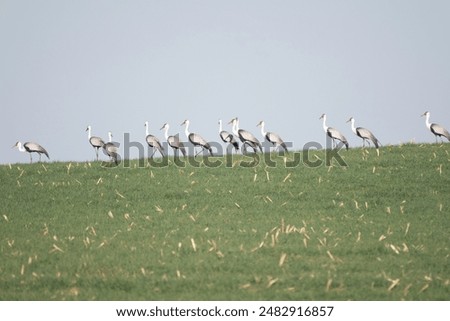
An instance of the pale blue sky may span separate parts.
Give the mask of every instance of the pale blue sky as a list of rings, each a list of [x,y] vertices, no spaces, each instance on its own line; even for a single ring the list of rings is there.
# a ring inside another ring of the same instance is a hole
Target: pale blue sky
[[[10,148],[17,140],[41,142],[54,161],[82,161],[95,159],[95,154],[87,140],[86,125],[92,125],[94,134],[107,139],[107,131],[112,131],[116,140],[122,142],[124,132],[130,133],[131,139],[144,144],[144,121],[149,120],[150,131],[163,140],[163,133],[158,129],[167,121],[171,126],[170,133],[180,132],[185,140],[180,122],[189,117],[192,129],[211,141],[218,140],[218,118],[227,121],[238,115],[242,127],[261,137],[256,124],[265,119],[267,130],[276,132],[300,150],[308,141],[326,142],[319,115],[328,113],[328,124],[345,133],[351,146],[361,146],[361,140],[355,137],[346,121],[352,115],[356,120],[356,125],[370,128],[384,145],[410,141],[435,142],[420,115],[426,110],[431,111],[431,120],[450,129],[450,1],[385,0],[369,1],[265,1],[261,0],[205,1],[134,1],[0,0],[0,104],[2,112],[0,163],[28,162],[29,157]]]

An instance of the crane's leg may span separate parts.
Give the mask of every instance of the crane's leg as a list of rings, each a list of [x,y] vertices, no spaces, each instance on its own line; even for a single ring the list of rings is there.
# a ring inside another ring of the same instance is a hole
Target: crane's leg
[[[41,154],[39,152],[39,162],[41,162]]]
[[[247,142],[246,141],[246,146],[245,150],[246,154],[248,154],[247,147],[255,148],[253,147]]]
[[[200,150],[200,151],[197,152],[194,157],[195,157],[203,151],[203,146]],[[196,148],[197,147],[194,147],[194,153]]]
[[[243,155],[247,153],[247,142],[244,142],[242,146],[243,147],[242,152]]]
[[[32,157],[31,153],[29,153],[30,157],[30,164],[32,164]]]
[[[98,162],[98,148],[95,148],[96,154],[96,159]]]

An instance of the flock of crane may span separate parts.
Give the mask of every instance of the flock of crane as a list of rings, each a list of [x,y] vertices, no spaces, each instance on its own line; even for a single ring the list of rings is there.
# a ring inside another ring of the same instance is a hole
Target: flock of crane
[[[223,130],[222,121],[219,119],[219,136],[224,143],[231,144],[237,152],[239,149],[239,144],[237,138],[241,141],[244,154],[248,145],[256,152],[263,152],[261,142],[249,131],[239,128],[239,120],[236,116],[228,124],[232,124],[232,133]],[[88,133],[88,139],[95,151],[96,155],[96,160],[98,160],[98,152],[101,147],[109,157],[111,161],[118,162],[118,147],[112,140],[112,132],[108,133],[109,141],[105,143],[100,137],[92,136],[91,129],[89,125],[86,130]],[[197,146],[201,149],[194,155],[196,156],[203,151],[207,151],[213,157],[213,153],[210,144],[200,135],[189,131],[190,120],[186,120],[180,125],[185,127],[185,133],[188,140],[194,147],[194,153]],[[363,140],[363,148],[367,142],[370,147],[370,141],[378,149],[381,145],[379,141],[370,130],[362,127],[355,127],[355,120],[352,116],[347,122],[351,122],[351,126],[352,132]],[[280,136],[273,132],[265,132],[265,121],[260,121],[256,127],[260,127],[262,136],[276,149],[282,149],[286,152],[288,152],[287,146]],[[33,142],[27,142],[23,144],[19,141],[12,147],[17,147],[20,152],[28,152],[30,156],[30,163],[32,163],[32,153],[38,153],[40,162],[42,153],[49,159],[49,155],[45,148],[38,144]],[[177,135],[173,136],[168,134],[169,128],[169,124],[165,123],[160,130],[164,130],[165,139],[176,155],[180,152],[186,157],[186,150],[184,145]],[[326,113],[319,118],[323,120],[323,128],[326,133],[332,140],[333,148],[337,147],[336,140],[341,141],[348,150],[349,146],[348,141],[342,133],[335,129],[326,125]],[[450,141],[450,133],[443,127],[434,123],[430,123],[430,114],[428,111],[423,114],[427,128],[435,135],[436,139],[444,137]],[[164,148],[159,139],[155,136],[149,133],[148,122],[145,122],[146,134],[146,143],[154,150],[150,157],[151,159],[157,151],[165,158],[165,153]]]

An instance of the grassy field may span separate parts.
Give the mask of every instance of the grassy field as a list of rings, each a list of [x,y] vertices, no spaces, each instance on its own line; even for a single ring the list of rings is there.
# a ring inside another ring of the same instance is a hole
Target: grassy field
[[[222,166],[215,168],[187,166],[181,169],[172,163],[166,168],[139,167],[137,161],[132,161],[129,168],[104,168],[97,162],[0,165],[1,186],[0,219],[0,300],[450,300],[450,143],[382,147],[379,157],[374,149],[354,149],[340,152],[348,166],[324,166],[310,168],[301,164],[294,168],[285,168],[282,156],[277,158],[277,167],[267,167],[263,162],[251,169],[238,166],[240,158],[236,158],[233,167]],[[325,161],[325,151],[314,151],[310,159]]]

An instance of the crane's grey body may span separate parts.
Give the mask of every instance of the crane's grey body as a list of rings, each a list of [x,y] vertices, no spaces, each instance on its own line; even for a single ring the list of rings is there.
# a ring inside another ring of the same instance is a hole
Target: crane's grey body
[[[251,133],[245,130],[241,129],[239,129],[239,121],[237,117],[228,122],[233,124],[232,130],[234,135],[238,136],[239,138],[243,144],[243,152],[246,151],[246,145],[249,145],[255,152],[256,154],[257,150],[258,147],[261,152],[262,152],[262,146],[258,139]]]
[[[429,119],[430,117],[430,112],[426,111],[422,116],[425,116],[426,118],[426,125],[429,130],[434,134],[436,139],[436,144],[438,135],[441,138],[441,142],[443,142],[442,137],[444,137],[448,139],[450,142],[450,133],[443,127],[438,124],[434,123],[430,123]]]
[[[160,151],[159,152],[163,158],[165,156],[164,151],[164,149],[158,138],[156,136],[149,134],[148,127],[148,121],[145,122],[146,134],[146,141],[148,145],[152,148],[153,148],[153,152],[150,157],[152,159],[156,151]]]
[[[98,162],[98,153],[99,149],[103,147],[105,144],[105,142],[100,137],[94,136],[91,135],[91,126],[88,126],[86,130],[87,132],[88,130],[88,139],[90,143],[93,147],[96,153],[96,159]]]
[[[28,152],[30,156],[30,163],[32,163],[32,153],[38,153],[39,155],[39,163],[41,160],[41,156],[42,154],[46,155],[47,158],[50,159],[48,152],[42,146],[37,143],[31,142],[27,142],[23,144],[19,141],[12,147],[16,147],[22,152]]]
[[[105,143],[102,147],[105,153],[109,156],[111,161],[115,161],[114,162],[117,166],[118,162],[118,148],[116,144],[112,140],[112,133],[110,132],[108,132],[109,142]]]
[[[213,154],[212,149],[210,145],[204,138],[199,135],[198,134],[189,132],[189,128],[190,122],[189,120],[185,120],[180,126],[185,125],[185,133],[188,139],[194,146],[194,153],[195,151],[195,147],[199,146],[200,147],[202,148],[194,157],[198,155],[202,150],[208,150],[211,156],[213,156]]]
[[[365,128],[361,127],[355,127],[355,124],[354,126],[355,121],[353,117],[352,117],[346,122],[351,122],[352,130],[354,134],[363,139],[363,147],[365,147],[365,141],[367,140],[370,147],[370,140],[374,144],[377,149],[381,145],[379,141],[376,137],[375,137],[371,131]]]
[[[325,132],[332,140],[333,148],[337,147],[335,140],[337,140],[336,139],[340,141],[345,145],[347,150],[348,150],[349,146],[348,142],[344,135],[336,129],[331,127],[326,126],[326,114],[322,114],[322,116],[318,119],[323,119],[323,128]]]
[[[169,125],[170,124],[166,123],[162,126],[161,130],[164,130],[165,132],[165,136],[167,143],[170,145],[176,154],[179,149],[185,158],[186,155],[186,151],[184,145],[179,139],[179,135],[171,136],[168,135]]]
[[[226,143],[230,144],[235,148],[236,152],[239,150],[239,145],[234,136],[230,133],[229,132],[222,129],[222,120],[219,119],[219,135],[221,139],[224,143]]]
[[[264,121],[260,121],[257,125],[257,127],[261,127],[261,133],[265,139],[269,142],[277,149],[281,146],[287,153],[288,151],[287,146],[280,136],[278,134],[271,132],[266,132],[264,126],[265,128],[265,123]]]

